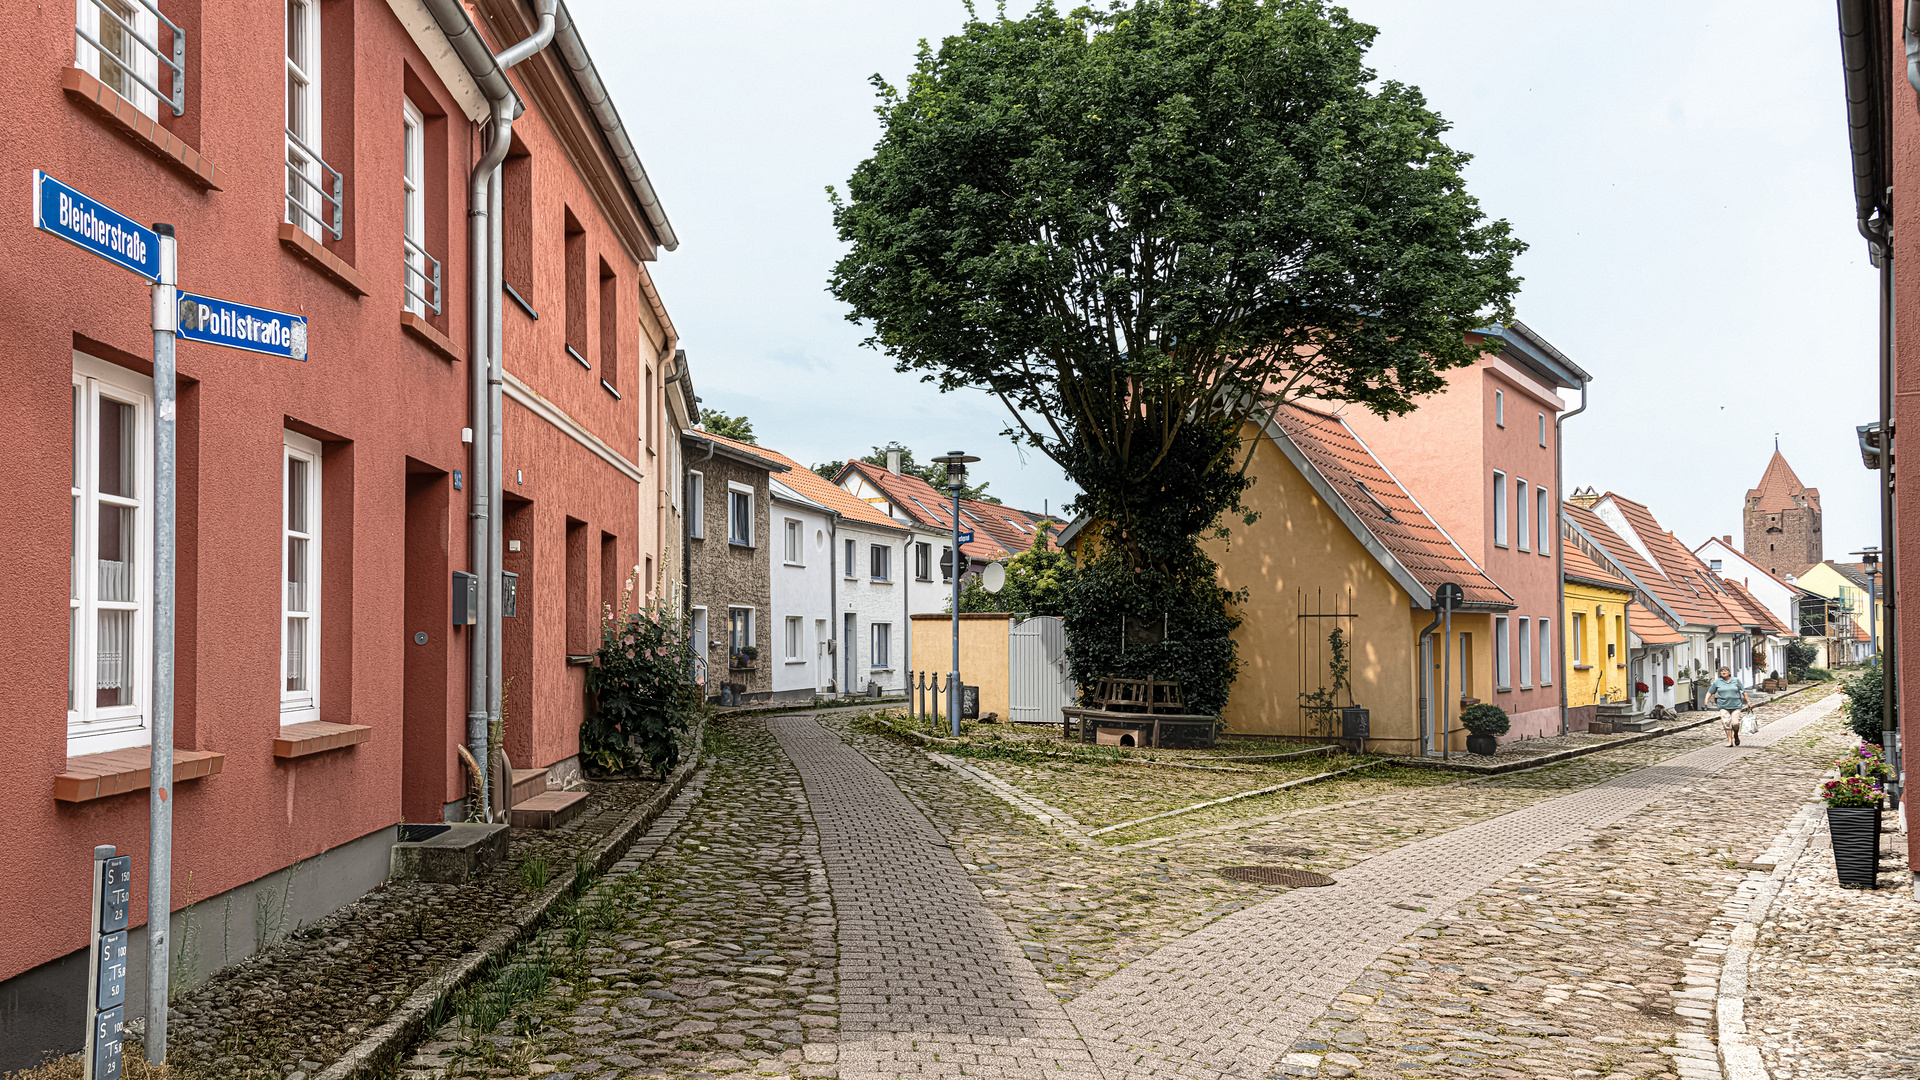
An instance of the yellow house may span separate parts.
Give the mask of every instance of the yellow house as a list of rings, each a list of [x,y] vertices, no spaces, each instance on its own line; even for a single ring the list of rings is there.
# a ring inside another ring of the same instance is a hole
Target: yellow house
[[[1828,561],[1813,565],[1791,582],[1802,589],[1837,602],[1832,607],[1837,618],[1831,620],[1826,635],[1830,664],[1862,663],[1871,658],[1872,641],[1876,635],[1883,642],[1883,603],[1873,602],[1871,618],[1873,622],[1872,637],[1869,633],[1869,612],[1868,583],[1870,579],[1855,566]]]
[[[1339,737],[1339,718],[1314,702],[1361,706],[1371,711],[1367,751],[1400,754],[1465,750],[1458,710],[1493,694],[1493,613],[1512,610],[1515,602],[1448,536],[1340,418],[1295,404],[1282,407],[1264,425],[1250,425],[1245,435],[1254,446],[1247,506],[1261,515],[1251,527],[1234,526],[1229,539],[1206,542],[1227,590],[1248,590],[1236,636],[1242,667],[1224,714],[1228,731],[1314,738]],[[1458,585],[1466,601],[1453,612],[1450,645],[1434,598],[1443,585]],[[1348,672],[1344,689],[1335,676],[1343,653]]]
[[[1596,716],[1599,703],[1628,701],[1627,662],[1629,651],[1629,607],[1636,593],[1630,584],[1610,567],[1589,558],[1577,544],[1562,542],[1565,625],[1565,686],[1568,730],[1583,731]]]

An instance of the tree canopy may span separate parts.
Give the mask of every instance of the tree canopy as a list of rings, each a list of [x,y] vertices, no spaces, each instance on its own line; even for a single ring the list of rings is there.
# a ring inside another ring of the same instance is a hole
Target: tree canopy
[[[1038,529],[1033,545],[1005,562],[1006,580],[999,593],[988,592],[978,575],[968,575],[961,586],[960,609],[963,613],[986,612],[1017,612],[1032,616],[1060,616],[1065,614],[1068,594],[1072,586],[1076,569],[1073,558],[1045,539],[1050,522]]]
[[[709,408],[702,408],[700,427],[710,433],[745,443],[756,444],[757,440],[754,434],[751,421],[744,415],[734,416]]]
[[[1384,414],[1403,412],[1488,347],[1468,333],[1511,320],[1520,242],[1467,192],[1460,170],[1470,158],[1442,141],[1448,126],[1415,88],[1377,77],[1364,61],[1377,31],[1319,0],[1138,0],[1063,14],[1045,1],[1027,18],[972,18],[936,48],[924,46],[903,90],[875,77],[884,134],[835,201],[834,221],[848,248],[829,287],[902,371],[919,372],[945,390],[980,388],[1000,398],[1014,417],[1008,432],[1049,454],[1085,492],[1076,508],[1097,519],[1132,565],[1172,571],[1195,537],[1238,500],[1240,424],[1306,395],[1355,403]]]

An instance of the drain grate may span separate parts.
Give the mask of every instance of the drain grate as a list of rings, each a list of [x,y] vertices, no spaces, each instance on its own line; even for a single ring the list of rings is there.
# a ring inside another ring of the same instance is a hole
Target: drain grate
[[[1289,857],[1308,858],[1318,854],[1317,849],[1299,845],[1275,845],[1255,844],[1249,846],[1250,850],[1262,853]]]
[[[1279,885],[1290,887],[1313,887],[1335,885],[1335,879],[1326,875],[1281,867],[1255,866],[1233,866],[1219,869],[1218,874],[1230,880],[1253,883]]]

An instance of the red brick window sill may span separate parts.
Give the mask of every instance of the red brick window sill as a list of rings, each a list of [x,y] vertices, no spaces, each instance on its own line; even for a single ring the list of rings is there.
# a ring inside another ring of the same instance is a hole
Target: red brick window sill
[[[189,182],[204,190],[222,190],[228,181],[224,171],[119,95],[90,73],[69,65],[62,70],[62,89],[74,100],[112,129],[171,168]]]
[[[369,741],[372,728],[366,725],[347,725],[316,721],[283,726],[274,741],[273,752],[275,757],[285,759],[298,758],[355,745]]]
[[[299,259],[311,265],[324,276],[356,297],[369,294],[365,277],[351,265],[327,249],[317,240],[295,225],[283,222],[279,227],[279,239],[284,248]]]
[[[65,771],[55,776],[55,801],[77,803],[150,788],[150,751],[146,746],[126,749],[67,758]],[[174,784],[219,774],[223,771],[224,754],[176,748],[174,752]]]
[[[428,321],[412,311],[403,311],[401,317],[402,328],[444,359],[456,362],[463,360],[462,351],[452,340],[431,325]]]

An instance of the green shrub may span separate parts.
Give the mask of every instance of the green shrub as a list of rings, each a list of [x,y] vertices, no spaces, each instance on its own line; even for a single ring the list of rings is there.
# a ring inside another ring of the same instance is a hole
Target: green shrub
[[[1461,724],[1470,732],[1477,735],[1496,736],[1506,734],[1510,728],[1509,718],[1503,709],[1495,705],[1483,703],[1471,706],[1462,711],[1460,715]]]
[[[1803,639],[1796,639],[1788,642],[1786,646],[1787,676],[1791,682],[1806,681],[1808,670],[1817,658],[1818,654],[1817,648]]]
[[[1195,548],[1191,565],[1171,573],[1153,569],[1132,570],[1123,559],[1109,554],[1078,570],[1065,597],[1064,620],[1071,673],[1088,705],[1102,677],[1178,680],[1188,713],[1217,715],[1226,703],[1239,666],[1236,644],[1229,635],[1241,620],[1228,605],[1234,597],[1217,585],[1212,561]],[[1128,616],[1165,634],[1159,642],[1126,641],[1125,624]]]
[[[1804,678],[1819,682],[1834,681],[1835,677],[1834,673],[1827,669],[1815,667],[1805,669]]]
[[[1847,698],[1846,707],[1848,725],[1860,738],[1869,742],[1878,742],[1882,736],[1884,682],[1882,665],[1876,661],[1861,669],[1860,674],[1840,680],[1840,688]]]
[[[662,603],[630,609],[636,579],[629,577],[618,613],[609,608],[603,620],[601,643],[587,672],[586,688],[593,701],[580,733],[582,757],[605,772],[620,772],[643,760],[658,776],[664,777],[678,764],[680,738],[698,707],[698,690],[691,678],[692,649],[687,627],[677,612]]]

